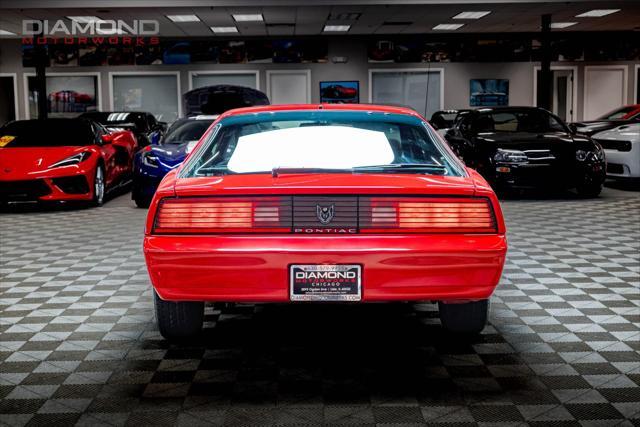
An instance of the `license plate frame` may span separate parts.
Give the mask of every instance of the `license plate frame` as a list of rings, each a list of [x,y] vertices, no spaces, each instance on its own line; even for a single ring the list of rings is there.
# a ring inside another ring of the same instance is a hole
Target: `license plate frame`
[[[291,264],[289,268],[289,282],[290,300],[296,302],[328,301],[333,302],[356,302],[362,300],[362,266],[358,264]]]

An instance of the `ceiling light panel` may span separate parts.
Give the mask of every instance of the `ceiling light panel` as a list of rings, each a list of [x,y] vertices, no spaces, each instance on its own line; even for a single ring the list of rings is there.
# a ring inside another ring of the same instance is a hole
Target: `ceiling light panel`
[[[233,26],[213,26],[209,28],[216,34],[227,33],[238,33],[238,31],[237,27]]]
[[[197,15],[166,15],[167,18],[173,22],[180,23],[197,22],[201,21],[200,20]]]
[[[67,16],[68,19],[79,23],[88,23],[100,21],[102,19],[96,16]]]
[[[576,17],[601,17],[609,15],[620,11],[622,9],[595,9],[590,11],[582,13],[583,14],[576,15]]]
[[[263,22],[264,20],[263,15],[261,14],[233,14],[233,19],[237,22]]]
[[[553,29],[562,29],[570,27],[579,24],[576,22],[553,22],[555,23],[551,23],[550,26]]]
[[[460,13],[453,17],[453,19],[479,19],[491,13],[491,11],[466,11]]]
[[[15,35],[17,34],[6,30],[0,29],[0,35],[11,36]]]
[[[456,30],[464,26],[464,24],[439,24],[435,26],[434,25],[433,30],[445,31],[448,30]]]
[[[326,32],[346,32],[350,30],[351,25],[325,25],[323,31]]]

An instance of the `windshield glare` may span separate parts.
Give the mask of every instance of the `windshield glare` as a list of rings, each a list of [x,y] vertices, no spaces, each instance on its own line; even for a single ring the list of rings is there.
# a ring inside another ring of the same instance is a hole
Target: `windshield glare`
[[[380,169],[411,173],[405,166],[411,166],[414,173],[424,173],[457,176],[462,174],[459,165],[451,159],[434,134],[417,118],[409,116],[381,114],[374,118],[365,112],[336,112],[326,111],[309,113],[272,113],[270,117],[248,117],[233,116],[222,121],[219,128],[208,142],[190,159],[183,172],[181,177],[194,177],[241,173],[270,173],[275,169],[303,169],[308,172],[337,171],[356,171],[366,173],[366,166],[377,166],[369,172],[380,172]],[[419,171],[414,168],[422,166],[429,167]]]

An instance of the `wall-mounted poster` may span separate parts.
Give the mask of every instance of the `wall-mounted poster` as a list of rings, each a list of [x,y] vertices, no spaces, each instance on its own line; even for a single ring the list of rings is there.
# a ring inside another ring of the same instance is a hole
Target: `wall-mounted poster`
[[[470,82],[470,106],[505,106],[509,104],[509,80],[505,79],[472,79]]]
[[[50,62],[52,67],[78,66],[78,50],[77,46],[69,45],[55,45],[49,47]]]
[[[359,81],[327,81],[323,82],[320,82],[320,103],[359,103]]]
[[[47,76],[46,79],[48,111],[51,117],[74,117],[83,112],[97,110],[97,77],[90,75],[70,76]],[[35,77],[29,76],[28,81],[29,111],[31,118],[37,118],[38,109],[37,106],[37,93],[35,90]]]

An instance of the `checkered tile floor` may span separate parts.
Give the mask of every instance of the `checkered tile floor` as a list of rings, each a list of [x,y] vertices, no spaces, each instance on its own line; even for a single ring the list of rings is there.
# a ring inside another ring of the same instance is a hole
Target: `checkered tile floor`
[[[169,345],[155,329],[150,287],[141,252],[141,234],[146,211],[135,209],[125,195],[97,209],[0,214],[1,279],[0,296],[0,422],[4,425],[260,425],[322,424],[539,425],[640,425],[640,193],[621,192],[595,200],[510,200],[503,204],[508,221],[511,249],[501,285],[492,300],[491,324],[474,342],[464,342],[443,334],[431,304],[346,306],[263,306],[208,307],[204,334],[199,344]]]

